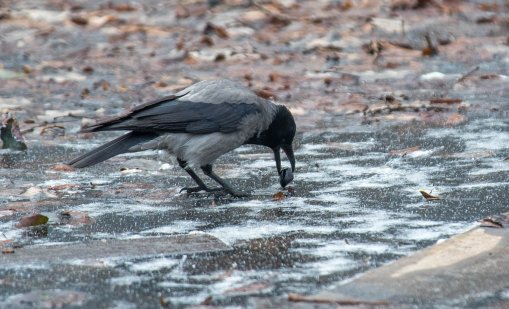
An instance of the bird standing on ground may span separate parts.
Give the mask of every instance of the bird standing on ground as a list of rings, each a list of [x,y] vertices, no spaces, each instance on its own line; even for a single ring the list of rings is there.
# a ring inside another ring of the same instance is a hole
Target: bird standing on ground
[[[111,141],[69,162],[72,167],[81,168],[96,164],[122,153],[156,149],[163,149],[176,156],[178,163],[192,178],[196,183],[197,187],[188,187],[181,189],[191,193],[201,191],[223,191],[237,197],[246,196],[244,192],[235,189],[213,171],[212,164],[220,156],[245,144],[253,144],[267,146],[273,150],[281,186],[284,187],[293,180],[293,173],[295,169],[295,162],[292,145],[296,129],[294,118],[286,107],[260,97],[244,86],[229,80],[211,80],[196,83],[176,94],[137,106],[125,113],[99,122],[94,125],[82,129],[81,132],[126,130],[130,132]],[[208,176],[221,185],[221,188],[209,188],[192,169],[199,167]],[[291,164],[291,170],[281,168],[280,152],[282,148]]]

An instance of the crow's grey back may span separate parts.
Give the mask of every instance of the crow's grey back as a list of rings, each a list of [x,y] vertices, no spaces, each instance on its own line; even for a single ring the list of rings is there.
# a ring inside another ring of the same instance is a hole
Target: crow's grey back
[[[224,79],[219,80],[212,80],[202,81],[192,85],[189,87],[177,93],[176,96],[182,96],[180,99],[184,101],[198,102],[216,104],[227,103],[236,104],[234,103],[254,104],[258,103],[261,99],[253,92],[248,88],[238,83]]]

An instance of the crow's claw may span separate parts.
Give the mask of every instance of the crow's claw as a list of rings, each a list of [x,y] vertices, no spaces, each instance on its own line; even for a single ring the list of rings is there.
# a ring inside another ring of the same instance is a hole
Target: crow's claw
[[[180,193],[184,191],[186,191],[187,194],[196,193],[201,191],[210,192],[216,192],[224,190],[221,188],[212,188],[197,186],[195,187],[185,187],[180,190]]]

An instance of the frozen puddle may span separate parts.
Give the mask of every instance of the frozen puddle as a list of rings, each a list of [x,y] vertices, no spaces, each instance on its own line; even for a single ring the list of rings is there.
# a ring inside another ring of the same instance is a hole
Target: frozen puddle
[[[279,190],[270,151],[253,147],[243,147],[218,162],[217,172],[233,179],[234,186],[253,190],[253,197],[248,199],[215,199],[205,194],[188,196],[178,193],[178,189],[191,183],[186,174],[151,155],[119,158],[87,170],[68,173],[28,173],[21,183],[26,187],[72,187],[44,200],[16,200],[16,207],[28,207],[33,203],[44,203],[36,209],[51,218],[45,233],[34,238],[26,230],[14,228],[15,221],[7,211],[1,218],[0,236],[27,245],[36,244],[31,254],[34,259],[46,255],[55,243],[67,243],[65,252],[50,253],[67,257],[66,271],[80,277],[80,284],[63,271],[28,263],[22,269],[14,266],[24,259],[22,247],[17,254],[2,256],[6,262],[0,270],[3,302],[8,304],[22,290],[28,291],[35,285],[56,289],[71,289],[86,293],[88,301],[112,307],[138,305],[137,299],[151,300],[155,307],[161,302],[179,306],[199,304],[211,296],[216,304],[246,306],[250,295],[284,296],[288,292],[311,293],[412,252],[470,228],[484,216],[507,211],[509,164],[503,159],[508,156],[508,125],[500,121],[472,121],[461,128],[462,135],[456,135],[457,128],[423,128],[411,130],[381,129],[377,132],[305,134],[296,154],[298,165],[293,186],[296,193],[283,200],[273,200],[271,196]],[[169,250],[167,246],[151,246],[148,239],[175,237],[200,237],[207,234],[224,244],[217,250],[194,250],[191,242],[182,250]],[[64,210],[87,214],[91,222],[73,224],[59,222],[59,213]],[[96,251],[80,248],[87,241],[95,244],[120,242],[125,246],[117,257],[108,253],[114,246]],[[432,202],[424,200],[418,192],[421,188],[442,196],[442,200]],[[54,150],[64,158],[70,156],[68,147]],[[120,168],[136,166],[136,173],[123,173]],[[100,291],[104,289],[112,290],[108,298]],[[408,154],[397,154],[400,149],[410,149]],[[17,282],[16,288],[2,282]],[[10,170],[4,169],[0,173],[8,174]]]

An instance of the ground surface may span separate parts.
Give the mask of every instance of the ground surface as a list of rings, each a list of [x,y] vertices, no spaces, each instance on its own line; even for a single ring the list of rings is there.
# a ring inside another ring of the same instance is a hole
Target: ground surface
[[[508,136],[509,60],[507,5],[506,1],[251,1],[226,1],[215,6],[199,1],[155,2],[3,1],[0,7],[0,109],[16,117],[28,146],[26,153],[3,149],[0,155],[0,241],[6,254],[20,254],[31,245],[59,245],[67,258],[62,266],[42,261],[0,267],[0,303],[13,307],[49,307],[61,304],[80,304],[92,307],[143,307],[208,304],[217,305],[254,305],[259,296],[285,298],[288,293],[314,293],[333,284],[413,252],[466,229],[485,216],[507,211],[509,164]],[[292,194],[284,199],[272,198],[279,189],[271,152],[259,147],[244,147],[220,159],[216,170],[240,188],[254,191],[248,199],[215,199],[204,194],[182,195],[178,190],[191,180],[163,155],[150,153],[122,156],[85,170],[69,171],[56,165],[108,140],[116,134],[77,135],[80,126],[138,103],[177,91],[195,81],[219,77],[234,79],[288,106],[296,116],[299,132],[296,144],[297,171]],[[129,240],[168,235],[191,237],[203,233],[218,239],[216,248],[162,252],[157,255],[113,253],[95,261],[79,255],[80,245]],[[29,229],[21,218],[37,213],[50,218],[47,224]],[[418,193],[421,188],[442,199],[428,202]]]

